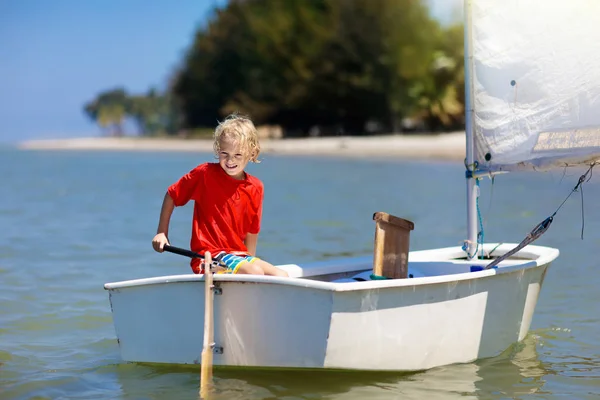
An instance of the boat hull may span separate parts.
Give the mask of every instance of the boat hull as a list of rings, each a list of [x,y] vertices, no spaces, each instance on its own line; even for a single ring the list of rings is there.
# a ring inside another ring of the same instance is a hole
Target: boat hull
[[[558,254],[558,250],[528,245],[519,255],[520,260],[509,260],[497,269],[470,272],[470,266],[478,263],[457,259],[460,249],[452,248],[410,253],[409,269],[424,276],[409,279],[350,281],[344,278],[330,283],[321,279],[335,275],[352,274],[370,268],[369,259],[342,260],[311,266],[287,266],[292,278],[215,275],[216,294],[214,302],[215,344],[214,365],[224,366],[412,371],[450,364],[467,362],[499,354],[527,335],[548,266]],[[122,357],[125,361],[180,364],[197,364],[202,350],[204,315],[204,279],[197,275],[179,275],[105,284],[109,293],[114,322]]]

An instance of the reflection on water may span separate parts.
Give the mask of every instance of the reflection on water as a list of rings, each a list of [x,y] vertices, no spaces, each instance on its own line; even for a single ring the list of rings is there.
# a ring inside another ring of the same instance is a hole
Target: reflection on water
[[[493,358],[478,361],[477,364],[480,368],[477,374],[482,378],[476,385],[480,398],[523,398],[524,395],[537,393],[542,390],[544,383],[543,377],[550,372],[548,368],[538,357],[537,348],[538,342],[535,335],[529,334],[523,342],[514,345],[500,356]]]
[[[542,378],[550,372],[537,357],[535,336],[529,335],[524,342],[516,345],[500,356],[472,363],[447,366],[416,373],[357,372],[348,371],[294,370],[223,368],[215,369],[215,386],[212,399],[238,399],[242,400],[283,399],[339,399],[350,400],[367,399],[371,400],[400,398],[405,399],[490,399],[521,398],[525,395],[534,394],[542,389],[544,382]],[[121,398],[129,399],[140,398],[156,399],[165,398],[192,398],[197,395],[199,380],[199,366],[170,366],[131,364],[120,364],[100,368],[100,374],[115,374],[121,386]]]

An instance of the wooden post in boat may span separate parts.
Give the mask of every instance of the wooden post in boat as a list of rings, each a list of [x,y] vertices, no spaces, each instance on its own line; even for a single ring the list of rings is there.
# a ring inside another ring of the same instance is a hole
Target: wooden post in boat
[[[373,216],[373,220],[376,221],[373,273],[376,276],[392,279],[397,278],[407,278],[407,273],[410,231],[414,229],[413,222],[393,216],[383,212],[376,212]]]
[[[204,269],[205,299],[204,322],[203,347],[201,358],[200,387],[200,399],[207,399],[212,383],[212,374],[214,335],[214,326],[213,321],[214,315],[213,300],[214,296],[213,287],[213,274],[211,270],[211,265],[212,261],[210,252],[206,252],[204,260]]]

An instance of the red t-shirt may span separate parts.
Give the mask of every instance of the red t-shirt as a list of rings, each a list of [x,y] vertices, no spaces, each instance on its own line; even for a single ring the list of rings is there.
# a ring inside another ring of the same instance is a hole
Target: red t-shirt
[[[222,251],[230,253],[249,254],[244,242],[248,233],[257,234],[260,230],[264,190],[262,182],[257,178],[246,173],[246,179],[238,180],[228,175],[218,163],[204,163],[193,169],[168,188],[168,193],[174,202],[175,206],[182,206],[191,200],[195,201],[190,245],[192,251],[204,254],[207,250],[214,256]],[[190,265],[195,273],[200,273],[200,259],[192,259]]]

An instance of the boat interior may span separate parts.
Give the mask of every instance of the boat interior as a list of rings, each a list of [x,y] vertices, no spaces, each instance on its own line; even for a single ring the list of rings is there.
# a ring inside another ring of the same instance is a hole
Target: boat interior
[[[410,221],[380,211],[372,216],[376,223],[373,256],[369,256],[316,262],[300,266],[296,264],[277,265],[287,271],[290,277],[337,283],[349,283],[382,279],[407,279],[478,272],[484,270],[487,265],[516,246],[516,244],[502,244],[492,243],[483,246],[482,256],[475,259],[468,260],[463,249],[459,247],[453,247],[409,252],[410,233],[414,228],[414,224]],[[544,248],[529,246],[504,261],[494,268],[522,267],[539,265],[538,261],[544,254]]]

